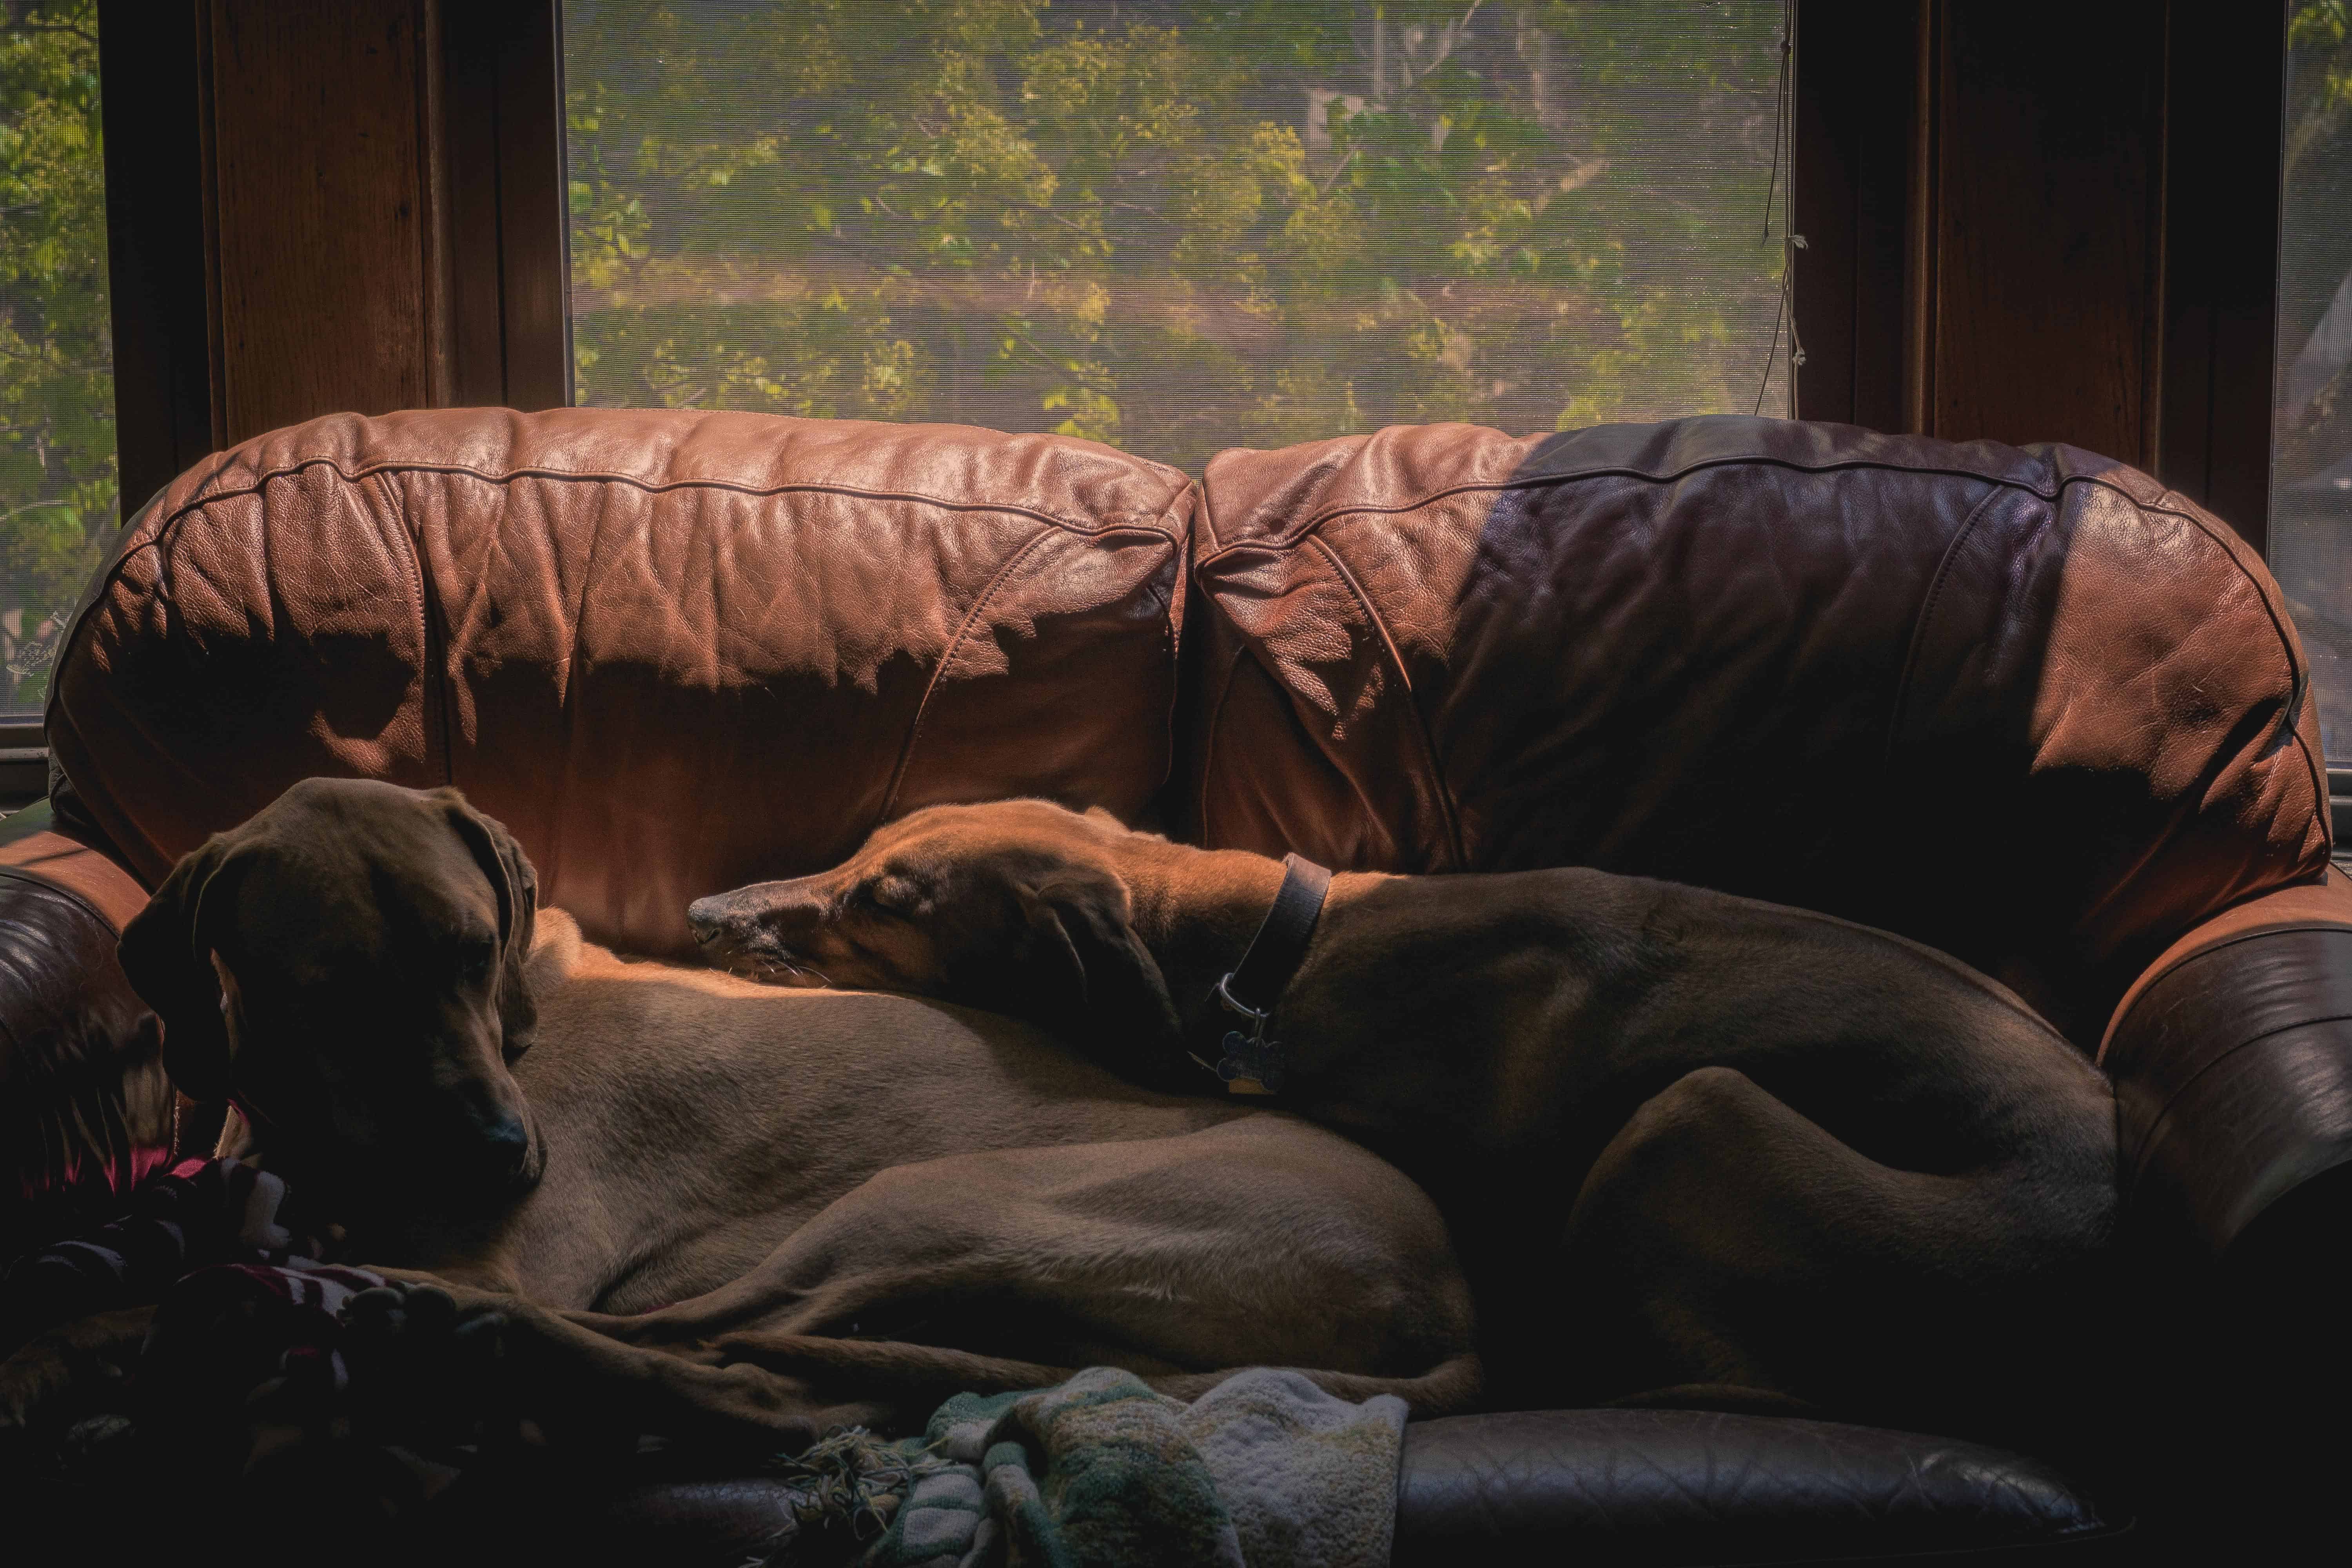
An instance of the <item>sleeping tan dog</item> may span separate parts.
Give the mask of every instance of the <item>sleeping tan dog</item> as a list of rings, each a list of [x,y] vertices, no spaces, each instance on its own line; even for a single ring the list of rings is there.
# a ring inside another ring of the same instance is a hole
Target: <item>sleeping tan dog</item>
[[[1436,1213],[1408,1180],[1343,1139],[1287,1115],[1143,1091],[1016,1021],[908,996],[790,993],[707,970],[625,961],[583,942],[569,916],[538,910],[532,868],[505,832],[451,792],[313,779],[185,858],[122,935],[124,971],[164,1021],[166,1065],[184,1091],[234,1101],[264,1163],[351,1227],[355,1260],[446,1281],[464,1312],[504,1312],[511,1361],[624,1429],[789,1447],[828,1423],[919,1420],[946,1393],[1051,1384],[1081,1363],[1118,1363],[1187,1394],[1237,1364],[1295,1364],[1349,1398],[1395,1391],[1423,1410],[1450,1409],[1475,1392],[1466,1292]]]
[[[1738,1384],[1882,1422],[2010,1432],[2073,1396],[2067,1356],[2112,1226],[2116,1193],[2114,1104],[2103,1079],[2061,1037],[2000,986],[1932,950],[1833,919],[1681,886],[1577,869],[1453,877],[1339,876],[1269,1022],[1288,1059],[1279,1103],[1374,1147],[1436,1196],[1473,1279],[1490,1390],[1510,1400],[1580,1400],[1682,1384]],[[699,900],[688,916],[718,960],[787,984],[882,988],[1002,1007],[1054,1026],[1134,1079],[1219,1096],[1220,1039],[1245,1023],[1214,1000],[1286,882],[1283,864],[1252,854],[1193,849],[1039,801],[931,808],[886,826],[838,870]]]

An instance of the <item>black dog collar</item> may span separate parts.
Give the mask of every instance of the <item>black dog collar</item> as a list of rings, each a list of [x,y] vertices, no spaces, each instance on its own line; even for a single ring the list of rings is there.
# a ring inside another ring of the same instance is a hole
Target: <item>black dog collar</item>
[[[1201,1057],[1193,1058],[1224,1081],[1234,1094],[1274,1094],[1281,1089],[1285,1075],[1281,1044],[1266,1036],[1269,1020],[1281,995],[1303,961],[1328,896],[1332,872],[1293,854],[1285,856],[1285,878],[1276,899],[1236,967],[1217,981],[1212,994],[1220,1006],[1246,1021],[1224,1035],[1222,1058],[1213,1066]]]

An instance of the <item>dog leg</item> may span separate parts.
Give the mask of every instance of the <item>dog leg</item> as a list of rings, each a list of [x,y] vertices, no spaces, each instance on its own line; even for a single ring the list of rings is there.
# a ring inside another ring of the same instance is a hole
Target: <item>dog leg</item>
[[[1167,1139],[965,1154],[885,1170],[819,1214],[756,1269],[712,1293],[636,1317],[574,1312],[572,1322],[637,1344],[691,1343],[751,1329],[797,1337],[906,1331],[908,1319],[969,1350],[996,1352],[1050,1369],[1073,1361],[1109,1362],[1145,1373],[1172,1373],[1247,1364],[1318,1366],[1367,1376],[1422,1375],[1470,1346],[1469,1297],[1433,1207],[1402,1175],[1342,1138],[1286,1118],[1254,1117]]]
[[[2037,1234],[2031,1172],[1993,1169],[1952,1177],[1902,1171],[1866,1159],[1737,1071],[1712,1067],[1691,1073],[1643,1105],[1599,1158],[1585,1181],[1568,1223],[1563,1273],[1583,1321],[1575,1340],[1625,1350],[1622,1359],[1583,1379],[1588,1394],[1606,1397],[1668,1384],[1729,1384],[1808,1401],[1857,1416],[1917,1424],[1941,1415],[1967,1422],[2041,1394],[2028,1338],[2051,1339],[2052,1307],[2069,1266],[2099,1238]]]

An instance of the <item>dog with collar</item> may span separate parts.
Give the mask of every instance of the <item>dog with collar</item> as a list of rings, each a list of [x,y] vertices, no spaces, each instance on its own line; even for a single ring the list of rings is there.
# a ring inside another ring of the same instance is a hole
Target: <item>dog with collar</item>
[[[1471,1274],[1491,1389],[1523,1403],[1581,1402],[1663,1388],[1743,1388],[1858,1419],[2011,1434],[2074,1401],[2082,1386],[2061,1329],[2102,1281],[2116,1202],[2114,1100],[2098,1071],[2007,990],[1933,949],[1822,915],[1682,886],[1582,869],[1430,877],[1328,874],[1301,861],[1190,847],[1038,800],[931,807],[883,827],[842,868],[698,900],[688,917],[716,961],[782,984],[886,989],[1002,1009],[1051,1026],[1135,1081],[1286,1106],[1383,1154],[1436,1198]]]
[[[538,900],[535,871],[510,836],[454,792],[314,778],[184,858],[121,938],[124,973],[163,1021],[165,1066],[184,1092],[236,1107],[226,1148],[283,1175],[295,1194],[348,1226],[352,1260],[454,1296],[461,1317],[494,1314],[539,1394],[616,1431],[793,1448],[826,1426],[919,1423],[949,1393],[1049,1385],[1080,1364],[1115,1363],[1190,1397],[1242,1364],[1295,1365],[1345,1398],[1395,1392],[1423,1414],[1462,1407],[1477,1390],[1467,1293],[1436,1212],[1406,1178],[1343,1139],[1288,1114],[1139,1089],[1014,1019],[898,995],[790,993],[712,971],[615,958]],[[9,1363],[19,1385],[44,1386],[34,1364]],[[0,1426],[26,1419],[0,1392]]]

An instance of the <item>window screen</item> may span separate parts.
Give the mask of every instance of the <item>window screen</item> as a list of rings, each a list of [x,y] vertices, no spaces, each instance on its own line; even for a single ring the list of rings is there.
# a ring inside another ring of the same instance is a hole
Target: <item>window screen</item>
[[[2290,0],[2284,135],[2283,139],[2277,372],[2273,431],[2271,561],[2313,665],[2327,756],[2338,763],[2352,762],[2352,16],[2346,0]]]
[[[2282,148],[2282,200],[2279,204],[2279,376],[2270,430],[2270,560],[2310,658],[2319,699],[2319,723],[2332,762],[2352,762],[2352,16],[2346,0],[2288,0],[2286,10],[2286,132]]]
[[[48,668],[62,626],[118,517],[111,344],[108,298],[95,0],[0,0],[0,719],[37,715],[46,700]]]
[[[1783,213],[1782,0],[1572,4],[965,0],[566,0],[563,20],[575,401],[584,405],[747,408],[807,416],[949,421],[1091,437],[1193,468],[1223,447],[1279,445],[1407,421],[1470,420],[1523,432],[1708,411],[1788,411]]]

